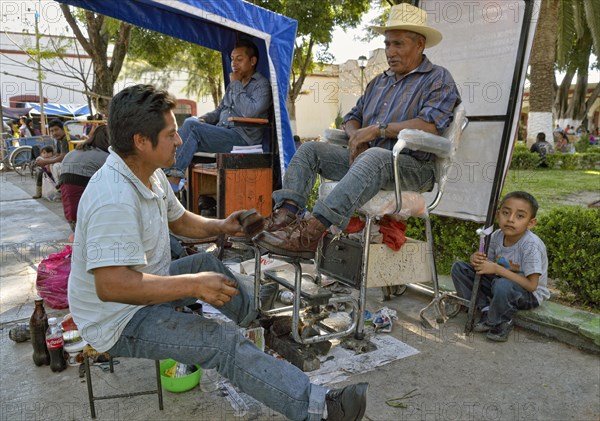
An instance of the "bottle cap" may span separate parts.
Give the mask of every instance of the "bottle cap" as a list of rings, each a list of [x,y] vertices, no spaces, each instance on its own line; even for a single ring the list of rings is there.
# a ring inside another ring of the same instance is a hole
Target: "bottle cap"
[[[57,319],[54,317],[48,319],[48,323],[49,325],[51,324],[55,324],[57,323]]]

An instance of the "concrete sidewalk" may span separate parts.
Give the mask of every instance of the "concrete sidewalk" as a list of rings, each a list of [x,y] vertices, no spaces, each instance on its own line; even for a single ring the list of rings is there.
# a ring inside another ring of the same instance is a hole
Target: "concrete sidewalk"
[[[418,354],[388,363],[368,372],[350,375],[350,379],[334,387],[360,381],[370,382],[368,407],[365,419],[380,420],[596,420],[600,417],[600,366],[597,354],[587,352],[523,328],[516,327],[508,342],[500,344],[487,341],[483,335],[463,335],[466,314],[462,313],[437,330],[424,330],[419,322],[418,313],[429,302],[429,298],[410,292],[382,304],[379,289],[369,290],[367,309],[372,312],[384,306],[397,311],[398,318],[390,335],[418,350]],[[49,367],[37,367],[31,362],[31,342],[15,343],[8,339],[8,329],[17,323],[28,320],[33,310],[36,264],[49,253],[62,249],[71,231],[63,218],[61,204],[29,199],[34,187],[32,179],[11,173],[0,173],[0,228],[2,247],[0,289],[0,420],[71,420],[90,419],[85,380],[79,378],[77,367],[71,367],[60,373],[52,373]],[[206,394],[197,388],[183,394],[165,393],[165,410],[159,412],[156,396],[143,396],[97,402],[98,419],[139,420],[280,420],[285,418],[262,406],[254,407],[241,417],[236,417],[229,401],[217,392]],[[152,361],[121,359],[112,375],[93,367],[94,385],[97,393],[122,393],[147,389],[154,381]],[[416,393],[399,408],[386,405],[387,400],[399,397],[415,389]],[[66,312],[47,309],[50,314],[61,315]]]
[[[518,312],[514,319],[516,325],[520,326],[587,351],[598,354],[600,353],[600,315],[559,304],[551,301],[545,301],[537,308],[530,310]],[[440,287],[447,291],[455,291],[450,276],[439,276]]]

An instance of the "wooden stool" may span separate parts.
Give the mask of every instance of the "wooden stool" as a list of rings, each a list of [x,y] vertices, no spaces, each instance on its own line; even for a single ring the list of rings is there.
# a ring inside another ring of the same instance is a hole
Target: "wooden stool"
[[[101,355],[108,359],[110,373],[114,373],[114,368],[113,359],[111,355],[107,353],[99,353],[91,345],[86,345],[83,350],[85,371],[86,380],[91,414],[91,418],[96,418],[95,405],[95,400],[100,400],[120,398],[137,396],[151,394],[158,394],[159,409],[163,411],[163,400],[159,361],[155,360],[157,388],[153,390],[101,396],[94,396],[91,376],[90,363],[90,359],[94,359]]]

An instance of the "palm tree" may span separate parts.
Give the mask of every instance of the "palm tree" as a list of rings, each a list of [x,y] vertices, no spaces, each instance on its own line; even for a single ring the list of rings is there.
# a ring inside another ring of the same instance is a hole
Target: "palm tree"
[[[541,131],[548,137],[552,130],[552,114],[557,122],[563,126],[567,124],[578,126],[586,118],[589,108],[600,92],[598,86],[586,103],[585,97],[590,56],[593,50],[598,57],[600,46],[600,3],[596,0],[575,0],[571,1],[553,0],[542,0],[539,19],[530,61],[531,68],[530,105],[528,124],[528,143]],[[556,69],[566,72],[566,74],[560,86],[556,85],[554,73]],[[572,81],[577,73],[575,92],[569,100],[569,91]]]
[[[530,61],[529,112],[527,126],[527,143],[532,145],[538,132],[545,132],[547,140],[552,138],[552,110],[555,96],[554,92],[555,78],[554,73],[555,55],[557,38],[556,23],[558,18],[559,4],[562,0],[542,0]]]
[[[577,0],[570,2],[559,2],[559,24],[557,38],[557,68],[567,73],[558,89],[554,105],[555,116],[559,123],[568,124],[576,127],[586,120],[589,109],[600,92],[599,84],[587,102],[585,98],[587,89],[588,70],[590,66],[590,58],[593,51],[598,58],[600,50],[600,4],[595,0]],[[569,100],[569,91],[572,80],[577,73],[576,85],[572,96]]]

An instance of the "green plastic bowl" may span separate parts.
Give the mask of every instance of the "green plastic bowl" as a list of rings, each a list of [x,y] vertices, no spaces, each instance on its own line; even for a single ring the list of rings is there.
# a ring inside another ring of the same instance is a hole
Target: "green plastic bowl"
[[[200,366],[196,365],[197,371],[182,377],[173,378],[165,375],[165,371],[175,365],[177,362],[171,358],[160,362],[160,370],[162,386],[168,391],[178,393],[190,390],[197,386],[199,383],[202,371]]]

